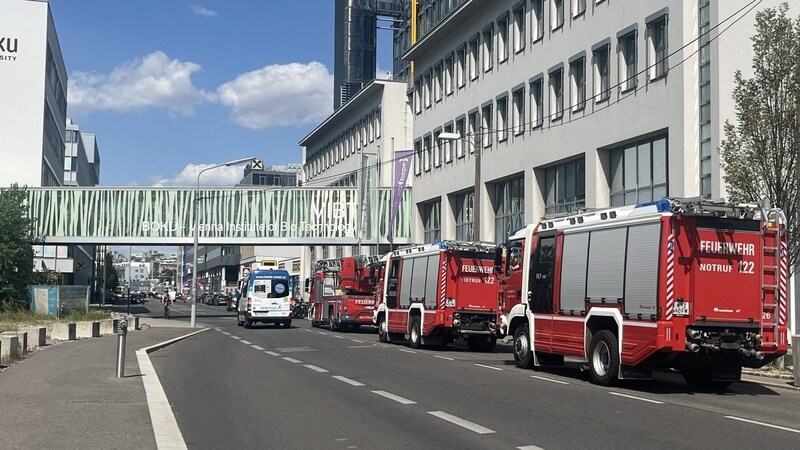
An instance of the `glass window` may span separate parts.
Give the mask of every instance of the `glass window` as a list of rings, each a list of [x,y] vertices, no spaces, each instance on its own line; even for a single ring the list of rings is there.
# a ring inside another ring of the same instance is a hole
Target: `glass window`
[[[579,16],[585,12],[586,10],[586,0],[573,0],[573,17],[575,17]]]
[[[535,42],[543,38],[544,34],[544,0],[532,0],[531,6],[532,12],[532,41]]]
[[[488,104],[482,108],[482,125],[481,132],[479,136],[482,143],[484,147],[490,147],[492,144],[492,135],[494,130],[493,123],[493,114],[492,105]]]
[[[618,206],[660,199],[668,195],[667,170],[668,169],[666,137],[660,137],[653,139],[643,140],[627,146],[609,150],[610,166],[609,178],[611,190],[611,206]]]
[[[425,203],[420,206],[424,232],[424,243],[433,243],[441,241],[441,201],[436,201],[434,202]]]
[[[464,147],[464,143],[463,139],[458,139],[453,142],[456,152],[456,158],[463,158],[465,155]],[[456,121],[456,128],[455,132],[460,135],[458,136],[466,137],[466,122],[463,118]]]
[[[497,100],[497,136],[498,142],[502,142],[506,140],[508,135],[507,125],[508,126],[507,120],[508,110],[508,97],[504,97]]]
[[[572,88],[573,96],[572,94],[573,110],[580,110],[584,108],[586,99],[585,78],[585,58],[581,58],[571,63],[570,68],[572,79]]]
[[[495,196],[494,200],[495,216],[495,242],[504,242],[512,232],[524,226],[524,176],[519,176],[514,178],[504,181],[495,184]]]
[[[610,46],[604,46],[593,53],[594,62],[595,84],[595,98],[598,102],[607,100],[610,95],[609,59]]]
[[[493,53],[494,55],[493,27],[491,27],[482,33],[482,50],[483,68],[484,72],[490,71],[493,67],[493,60],[494,62]]]
[[[632,32],[620,38],[621,62],[621,72],[622,90],[628,90],[636,87],[636,32]]]
[[[508,32],[509,28],[508,17],[497,22],[497,46],[498,62],[505,62],[508,58]]]
[[[553,0],[551,5],[552,9],[552,13],[551,20],[552,29],[555,30],[563,26],[564,22],[564,0]]]
[[[443,80],[444,84],[444,91],[445,95],[452,94],[454,89],[454,70],[455,70],[453,57],[451,56],[445,60]]]
[[[650,63],[650,74],[651,78],[658,78],[666,74],[668,69],[667,52],[666,23],[666,16],[663,16],[648,24],[651,55],[653,59]]]
[[[443,92],[443,67],[441,64],[436,66],[434,70],[434,82],[433,89],[434,101],[438,102],[442,100]]]
[[[512,126],[514,134],[517,135],[523,134],[525,130],[525,95],[524,88],[520,88],[512,93],[512,106],[513,110],[512,115]]]
[[[585,159],[582,155],[580,158],[561,164],[544,169],[545,173],[545,210],[547,214],[569,212],[585,207]]]
[[[456,65],[455,74],[457,87],[460,88],[464,87],[466,83],[466,50],[462,48],[456,52]]]
[[[473,208],[474,200],[474,196],[473,192],[468,192],[466,193],[458,194],[454,196],[454,213],[456,225],[456,239],[459,240],[469,241],[473,240],[473,233],[474,213]]]
[[[522,51],[525,47],[525,2],[521,6],[513,11],[513,28],[514,50],[516,52]]]
[[[468,62],[469,66],[469,74],[470,80],[474,80],[478,77],[479,71],[478,73],[479,54],[478,52],[479,48],[478,43],[478,39],[473,39],[469,44],[469,58]]]
[[[543,81],[540,79],[530,83],[530,103],[532,128],[540,127],[543,123],[544,113],[543,102]]]
[[[550,80],[551,114],[552,120],[560,119],[563,115],[563,70],[560,69],[550,73]]]

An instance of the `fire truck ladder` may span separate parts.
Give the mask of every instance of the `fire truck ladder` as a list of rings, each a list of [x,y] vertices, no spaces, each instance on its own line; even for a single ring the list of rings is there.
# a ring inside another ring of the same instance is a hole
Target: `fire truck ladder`
[[[775,347],[779,345],[779,328],[781,314],[785,314],[785,305],[788,300],[782,297],[786,295],[785,286],[781,285],[781,279],[788,275],[784,272],[788,269],[783,265],[782,252],[786,250],[782,248],[783,235],[786,231],[786,219],[781,210],[777,209],[769,209],[764,212],[763,219],[765,223],[763,231],[762,278],[762,346]]]

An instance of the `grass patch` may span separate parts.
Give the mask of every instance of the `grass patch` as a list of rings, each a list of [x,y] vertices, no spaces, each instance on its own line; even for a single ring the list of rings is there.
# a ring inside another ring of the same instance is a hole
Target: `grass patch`
[[[111,318],[111,312],[107,311],[95,310],[90,310],[86,312],[78,312],[69,314],[60,318],[47,315],[36,314],[32,312],[25,310],[10,311],[0,312],[0,332],[9,331],[16,331],[19,327],[27,325],[45,325],[51,323],[67,323],[83,321],[96,321]]]

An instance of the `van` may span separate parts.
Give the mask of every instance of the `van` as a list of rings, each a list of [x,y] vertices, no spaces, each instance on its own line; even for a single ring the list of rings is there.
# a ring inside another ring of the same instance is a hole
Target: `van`
[[[241,298],[237,305],[237,325],[248,328],[257,323],[271,323],[289,328],[292,320],[291,311],[291,291],[289,287],[289,273],[284,270],[253,270],[240,281]]]

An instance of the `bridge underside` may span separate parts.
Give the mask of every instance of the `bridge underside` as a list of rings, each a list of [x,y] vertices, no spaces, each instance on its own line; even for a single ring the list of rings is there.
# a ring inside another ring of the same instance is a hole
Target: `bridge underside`
[[[392,190],[387,188],[363,194],[356,188],[267,188],[263,187],[203,188],[199,191],[193,188],[28,188],[28,211],[35,220],[35,235],[48,244],[169,245],[192,245],[196,229],[200,245],[348,245],[389,243],[390,219],[393,207]],[[407,188],[396,201],[397,214],[392,225],[392,244],[411,244],[411,192]]]

